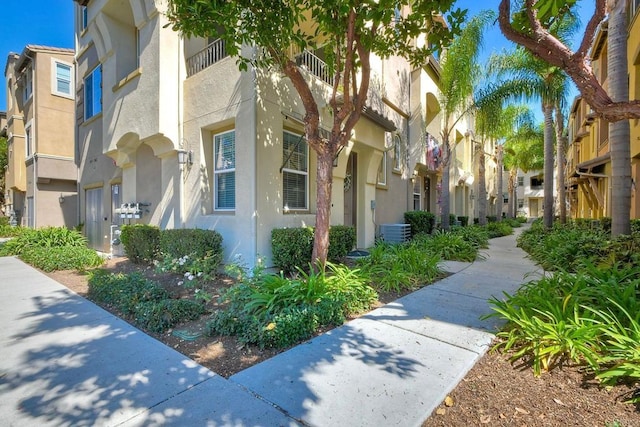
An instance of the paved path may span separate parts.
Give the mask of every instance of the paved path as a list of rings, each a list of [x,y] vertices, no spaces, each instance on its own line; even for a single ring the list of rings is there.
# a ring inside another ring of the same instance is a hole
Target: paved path
[[[478,317],[491,311],[486,298],[517,290],[525,275],[537,269],[515,245],[515,235],[492,240],[483,260],[472,263],[446,263],[446,268],[456,274],[231,377],[227,380],[202,367],[75,294],[15,258],[0,258],[0,299],[3,303],[0,321],[0,426],[62,425],[85,426],[95,425],[282,426],[299,425],[328,426],[419,425],[432,412],[486,351],[498,325],[496,319],[481,321]]]

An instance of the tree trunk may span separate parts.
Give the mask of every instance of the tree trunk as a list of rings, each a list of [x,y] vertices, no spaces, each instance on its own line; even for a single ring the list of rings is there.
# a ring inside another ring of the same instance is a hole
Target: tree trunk
[[[508,183],[509,193],[508,216],[511,218],[515,218],[517,215],[517,170],[510,170],[509,175],[509,179]]]
[[[564,136],[564,117],[560,108],[556,106],[556,118],[555,122],[556,130],[556,142],[557,152],[556,156],[557,170],[557,201],[559,209],[559,219],[562,224],[566,224],[566,217],[567,213],[566,208],[566,194],[565,171],[566,138]]]
[[[610,146],[612,174],[611,178],[612,222],[612,235],[630,234],[631,184],[630,131],[630,125],[628,119],[609,124],[609,142]],[[614,102],[624,102],[629,100],[628,68],[627,59],[627,17],[626,8],[628,3],[624,0],[609,0],[608,57],[609,94]]]
[[[331,200],[333,176],[333,162],[335,154],[328,149],[318,153],[317,162],[317,175],[316,182],[317,186],[316,199],[316,219],[312,259],[315,264],[315,268],[323,269],[326,264],[329,244],[329,234],[330,220]]]
[[[443,138],[443,165],[442,178],[441,201],[441,228],[448,231],[450,228],[449,214],[450,210],[450,192],[451,152],[448,135]]]
[[[496,147],[497,153],[496,152],[497,162],[497,183],[496,181],[498,199],[496,205],[496,210],[497,222],[501,221],[502,217],[503,207],[504,202],[503,191],[503,148],[500,144]]]
[[[476,142],[476,154],[478,158],[478,225],[487,225],[487,201],[486,178],[485,156],[484,149],[484,142]]]
[[[553,106],[549,104],[543,104],[544,126],[544,209],[543,220],[545,228],[549,229],[553,226],[554,208],[553,198],[554,180],[554,130],[552,118],[553,110]]]

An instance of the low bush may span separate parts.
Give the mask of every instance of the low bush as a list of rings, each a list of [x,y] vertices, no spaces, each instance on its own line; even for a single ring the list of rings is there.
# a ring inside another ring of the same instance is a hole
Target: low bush
[[[472,244],[475,248],[479,249],[483,249],[488,248],[489,234],[485,227],[475,226],[469,227],[460,227],[454,228],[451,232],[462,237],[465,241]]]
[[[406,289],[411,290],[420,285],[428,284],[436,279],[441,274],[438,264],[441,258],[439,254],[425,248],[429,245],[424,243],[430,241],[430,235],[420,235],[410,242],[402,244],[396,244],[380,243],[370,250],[370,256],[360,260],[358,264],[364,274],[371,278],[372,283],[375,288],[385,292],[399,292]]]
[[[290,279],[281,275],[270,275],[258,270],[250,277],[246,277],[243,282],[229,289],[221,298],[229,303],[226,309],[215,312],[207,326],[208,334],[236,335],[241,342],[255,344],[261,347],[283,347],[297,343],[312,336],[319,327],[342,324],[347,316],[369,309],[377,298],[376,292],[366,284],[366,277],[347,267],[327,263],[327,272],[315,272],[307,273],[300,271],[298,277]]]
[[[493,215],[488,215],[486,218],[488,223],[493,223],[497,222],[497,216]]]
[[[461,226],[464,227],[468,226],[469,222],[469,217],[467,216],[458,216],[457,219],[460,223]]]
[[[494,311],[491,316],[503,318],[509,322],[506,328],[497,334],[501,340],[496,347],[512,351],[512,360],[525,359],[531,362],[536,375],[565,363],[574,363],[584,365],[605,383],[612,384],[621,381],[636,381],[640,376],[640,318],[640,269],[634,266],[618,265],[603,269],[591,264],[585,264],[579,273],[558,272],[525,285],[514,295],[505,294],[504,300],[491,299]],[[635,403],[640,402],[640,395],[637,391],[631,401]]]
[[[508,223],[502,222],[490,222],[485,226],[490,238],[494,238],[506,236],[513,234],[513,229]]]
[[[16,237],[5,243],[2,248],[2,255],[21,255],[27,249],[37,247],[47,248],[71,246],[80,247],[86,247],[86,238],[78,232],[74,230],[70,230],[64,227],[46,227],[38,229],[21,228]]]
[[[441,258],[447,260],[465,261],[470,262],[475,260],[478,253],[478,247],[471,241],[465,240],[464,235],[459,234],[455,231],[436,231],[431,237],[421,240],[419,244],[423,250],[436,255]]]
[[[517,219],[511,218],[503,218],[501,222],[505,223],[512,227],[513,228],[517,228],[521,227],[522,222]]]
[[[163,257],[178,258],[187,254],[197,258],[202,258],[217,254],[221,259],[222,249],[222,237],[216,230],[190,229],[167,229],[160,232],[159,250]]]
[[[121,228],[121,239],[125,253],[130,260],[135,263],[150,263],[157,258],[160,251],[160,231],[158,227],[149,225],[138,224],[132,225],[123,225]]]
[[[145,278],[140,273],[122,274],[113,274],[103,270],[92,271],[89,281],[88,297],[96,303],[115,309],[132,319],[136,325],[153,332],[161,333],[181,322],[196,319],[205,313],[204,305],[194,300],[178,299],[172,299],[167,291],[158,284]]]
[[[408,211],[404,213],[404,217],[405,223],[410,224],[411,228],[411,235],[414,236],[420,234],[431,234],[435,226],[436,218],[434,214],[430,212],[424,211]]]
[[[0,225],[0,237],[14,237],[20,234],[22,230],[22,227],[6,225]]]
[[[273,229],[271,235],[272,250],[273,262],[276,267],[286,273],[293,273],[299,268],[303,269],[307,268],[311,260],[313,245],[313,237],[314,229],[311,227],[301,227],[299,228],[289,228]],[[329,231],[329,238],[328,261],[335,263],[341,261],[356,244],[355,228],[346,226],[332,226]]]
[[[34,246],[23,249],[20,258],[27,263],[35,267],[47,272],[62,270],[83,270],[100,266],[104,261],[95,251],[89,248],[81,246],[62,246],[50,247]]]
[[[192,300],[184,299],[164,299],[157,301],[143,301],[136,305],[134,314],[136,324],[152,332],[161,333],[179,323],[197,319],[205,313],[205,308],[202,304]]]

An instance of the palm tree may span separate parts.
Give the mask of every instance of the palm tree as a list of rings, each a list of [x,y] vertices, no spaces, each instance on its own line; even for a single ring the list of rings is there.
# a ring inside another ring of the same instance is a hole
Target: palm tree
[[[541,103],[544,120],[544,224],[546,228],[551,228],[553,221],[553,185],[554,163],[554,128],[553,115],[557,105],[565,105],[569,89],[569,81],[563,70],[558,67],[552,66],[535,57],[530,53],[522,48],[516,48],[515,50],[492,56],[490,60],[490,72],[495,73],[497,77],[506,77],[521,83],[522,93],[514,93],[514,97],[529,97],[539,99]]]
[[[510,200],[508,216],[514,218],[517,211],[517,174],[518,170],[525,172],[542,169],[544,165],[544,129],[539,126],[535,126],[532,121],[526,121],[514,128],[512,133],[505,138],[504,149],[505,154],[504,159],[504,164],[509,170],[509,178],[508,187],[510,195]]]
[[[473,92],[481,74],[478,59],[483,39],[484,27],[495,18],[495,13],[491,11],[482,11],[470,20],[457,38],[453,42],[442,59],[441,63],[440,94],[439,99],[443,116],[442,120],[443,124],[441,134],[443,145],[442,167],[441,225],[444,230],[449,230],[451,154],[456,142],[452,140],[456,125],[473,109]]]

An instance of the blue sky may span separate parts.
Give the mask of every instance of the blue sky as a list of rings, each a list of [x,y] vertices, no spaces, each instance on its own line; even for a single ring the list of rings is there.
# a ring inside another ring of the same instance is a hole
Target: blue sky
[[[12,19],[5,19],[3,25],[3,34],[0,38],[0,55],[3,73],[7,55],[11,52],[21,53],[26,44],[35,44],[69,48],[74,48],[73,19],[73,12],[75,3],[71,0],[27,0],[22,2],[14,1],[5,1],[3,7],[4,16]],[[498,51],[503,48],[510,48],[510,44],[501,34],[496,24],[494,28],[487,34],[484,57],[492,51]],[[470,16],[483,9],[491,8],[497,11],[499,0],[458,0],[457,5],[461,8],[468,8]],[[6,107],[6,90],[3,83],[0,87],[0,111],[4,111]],[[586,20],[592,11],[592,5],[590,10],[583,10],[583,23],[586,24]],[[583,1],[578,4],[586,4],[591,2]]]

